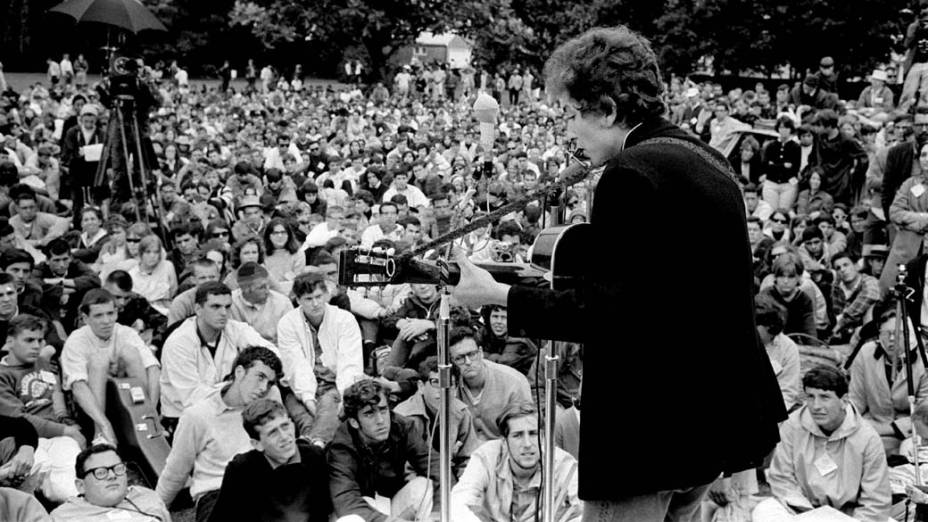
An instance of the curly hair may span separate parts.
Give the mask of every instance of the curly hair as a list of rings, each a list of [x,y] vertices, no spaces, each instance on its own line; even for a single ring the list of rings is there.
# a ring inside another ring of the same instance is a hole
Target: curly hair
[[[387,391],[382,384],[372,379],[367,378],[358,381],[348,387],[345,391],[343,397],[343,407],[342,418],[347,419],[352,418],[357,419],[360,410],[368,406],[377,406],[381,401],[381,397],[386,397]]]
[[[625,125],[637,124],[646,118],[663,114],[666,108],[662,96],[664,89],[656,57],[647,39],[623,25],[612,28],[595,28],[563,44],[554,52],[545,65],[546,91],[555,97],[566,95],[580,103],[583,110],[608,114],[615,108],[618,122],[624,121]]]

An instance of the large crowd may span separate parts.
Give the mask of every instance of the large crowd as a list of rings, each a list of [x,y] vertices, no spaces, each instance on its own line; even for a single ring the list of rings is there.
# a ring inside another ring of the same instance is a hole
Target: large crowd
[[[437,513],[439,371],[435,342],[442,287],[427,283],[354,286],[338,280],[342,253],[351,248],[399,256],[529,193],[573,162],[562,105],[544,97],[531,67],[494,72],[436,64],[402,66],[386,83],[362,84],[360,64],[346,66],[347,86],[306,82],[299,65],[287,76],[248,60],[238,84],[227,61],[218,86],[195,86],[179,63],[142,69],[143,84],[156,104],[141,118],[147,153],[142,192],[120,191],[121,167],[99,169],[112,137],[113,108],[105,92],[88,85],[86,59],[49,60],[48,79],[16,92],[0,74],[0,440],[0,512],[9,520],[98,520],[108,516],[163,521],[192,498],[196,520],[425,520]],[[902,519],[928,498],[914,487],[913,434],[928,435],[928,375],[923,362],[896,339],[896,280],[912,287],[913,340],[928,321],[923,247],[928,224],[928,71],[928,28],[910,27],[912,58],[903,86],[893,85],[885,67],[875,70],[857,99],[841,100],[835,61],[828,56],[800,81],[724,92],[720,84],[672,77],[665,88],[666,117],[727,156],[743,196],[754,266],[757,326],[792,417],[781,426],[782,441],[766,464],[716,481],[703,508],[704,520],[781,520],[800,512],[828,506],[862,521]],[[538,393],[543,388],[541,342],[508,332],[506,307],[451,309],[453,520],[533,520],[539,508],[541,484]],[[537,200],[454,241],[454,247],[477,263],[528,263],[534,238],[549,224],[587,222],[596,175],[551,201]],[[140,386],[170,439],[171,449],[156,484],[131,480],[107,387],[109,378],[128,378]],[[556,520],[580,520],[584,504],[576,497],[582,346],[561,342],[555,460]],[[471,105],[481,91],[502,102],[492,149],[483,145]],[[851,376],[831,367],[802,368],[800,350],[808,346],[843,355]],[[903,365],[907,352],[914,368],[917,408],[910,418]],[[694,219],[673,234],[713,234]],[[616,255],[641,255],[616,232]]]

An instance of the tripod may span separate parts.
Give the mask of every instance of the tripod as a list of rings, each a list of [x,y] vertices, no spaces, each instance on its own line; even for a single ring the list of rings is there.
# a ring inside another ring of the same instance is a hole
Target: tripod
[[[161,236],[167,241],[168,237],[161,217],[165,214],[162,201],[157,190],[149,190],[149,179],[142,147],[142,135],[138,119],[136,115],[137,105],[135,96],[125,94],[113,95],[113,111],[107,126],[106,139],[95,179],[94,186],[102,186],[107,183],[107,172],[111,167],[114,171],[113,188],[113,196],[125,195],[124,190],[120,190],[120,179],[118,170],[124,169],[125,181],[128,185],[128,199],[134,203],[137,222],[150,222],[152,217],[156,219]],[[158,215],[152,216],[149,210],[158,208]],[[130,151],[130,136],[135,149]]]
[[[897,283],[893,290],[897,301],[896,343],[902,343],[902,349],[898,351],[903,357],[906,375],[907,395],[910,417],[914,422],[916,401],[913,368],[915,356],[910,349],[911,343],[909,326],[915,326],[917,323],[913,317],[909,315],[908,300],[915,290],[905,284],[906,267],[903,263],[898,266]],[[914,449],[913,453],[915,473],[915,487],[925,492],[921,477],[920,460],[920,451],[921,441],[913,422],[912,435]],[[923,364],[928,369],[928,358],[922,337],[916,328],[914,334],[918,353],[922,359]],[[928,520],[928,506],[917,504],[914,520]]]

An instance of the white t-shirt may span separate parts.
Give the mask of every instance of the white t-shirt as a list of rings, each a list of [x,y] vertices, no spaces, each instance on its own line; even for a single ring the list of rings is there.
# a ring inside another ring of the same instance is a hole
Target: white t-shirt
[[[125,350],[135,349],[141,359],[142,365],[146,368],[160,365],[152,352],[133,328],[116,323],[111,338],[105,340],[101,339],[94,334],[89,326],[84,326],[72,332],[65,342],[61,356],[61,363],[63,378],[63,390],[70,390],[74,382],[88,380],[88,364],[93,354],[97,352],[109,352],[110,375],[116,376],[119,362],[118,355]]]

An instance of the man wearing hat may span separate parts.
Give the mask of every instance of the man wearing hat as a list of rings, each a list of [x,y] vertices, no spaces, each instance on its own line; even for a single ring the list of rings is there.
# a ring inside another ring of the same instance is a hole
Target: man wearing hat
[[[871,119],[878,115],[883,115],[884,118],[895,109],[893,92],[886,85],[888,78],[886,71],[879,69],[875,69],[869,78],[870,85],[862,90],[858,100],[858,110]]]
[[[79,225],[80,211],[86,203],[93,203],[94,198],[101,200],[107,195],[107,187],[94,187],[94,181],[105,139],[104,132],[97,126],[98,112],[94,105],[86,104],[81,109],[78,126],[71,128],[64,137],[62,149],[61,164],[62,178],[61,194],[67,197],[69,193],[72,201],[72,210],[75,228]]]
[[[232,235],[236,242],[240,242],[251,237],[261,239],[265,223],[262,204],[259,196],[244,196],[237,208],[237,212],[240,218],[232,227]]]
[[[820,61],[818,71],[812,75],[818,79],[820,89],[829,93],[833,93],[837,94],[838,90],[838,75],[835,69],[835,64],[833,58],[829,56],[825,56]]]

